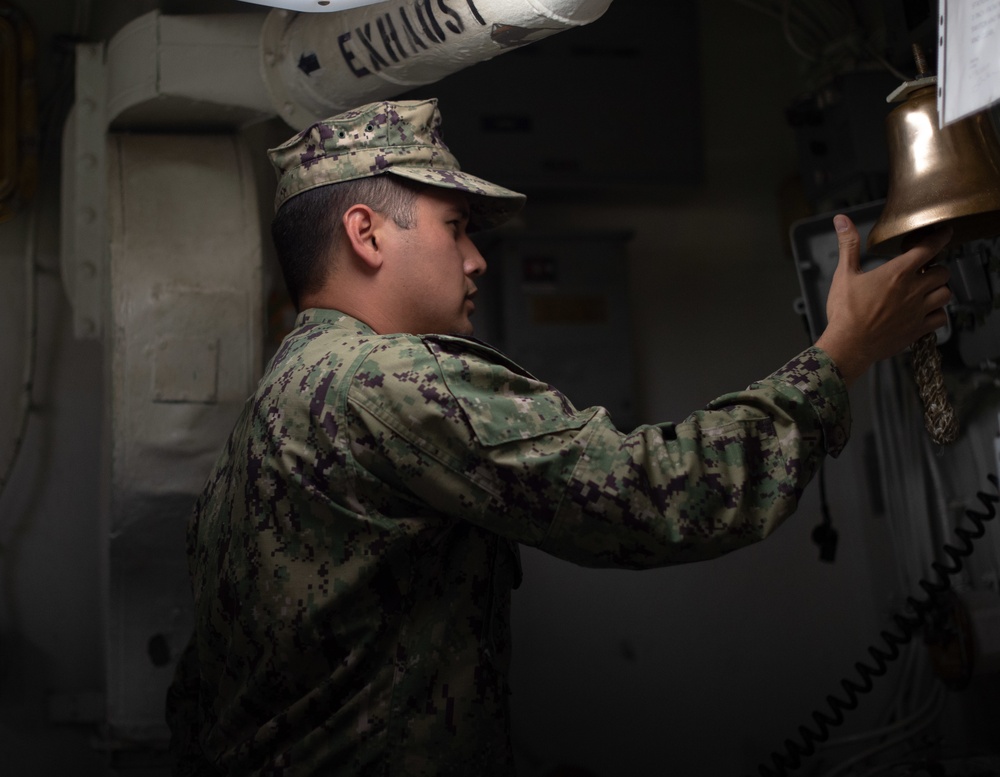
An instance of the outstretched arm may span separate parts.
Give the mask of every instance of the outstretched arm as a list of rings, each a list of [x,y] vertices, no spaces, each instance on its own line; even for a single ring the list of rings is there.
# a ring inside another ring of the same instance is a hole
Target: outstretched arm
[[[834,220],[839,246],[839,262],[833,278],[827,304],[828,326],[815,344],[831,355],[849,386],[877,361],[893,356],[922,336],[945,324],[946,318],[943,308],[953,297],[947,286],[949,271],[946,266],[930,264],[951,238],[951,229],[938,230],[924,238],[898,257],[868,272],[862,272],[860,262],[860,238],[856,227],[848,217],[839,214]]]

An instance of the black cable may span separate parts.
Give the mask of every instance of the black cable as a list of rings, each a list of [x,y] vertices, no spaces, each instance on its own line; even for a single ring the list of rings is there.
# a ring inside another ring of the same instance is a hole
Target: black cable
[[[913,616],[896,613],[892,617],[899,630],[896,634],[885,629],[880,633],[888,651],[873,645],[867,649],[875,665],[858,662],[854,665],[861,684],[847,676],[840,682],[847,699],[831,695],[826,697],[829,713],[817,708],[811,715],[817,728],[811,729],[804,725],[797,729],[802,742],[789,739],[784,742],[785,753],[774,751],[770,756],[773,769],[764,762],[757,767],[760,777],[782,777],[801,765],[802,759],[816,752],[817,746],[830,738],[830,729],[842,725],[846,712],[854,710],[859,704],[860,697],[870,692],[874,686],[873,678],[880,677],[886,673],[889,665],[901,655],[900,647],[910,642],[919,628],[924,625],[935,608],[935,599],[951,589],[951,578],[963,569],[962,560],[973,553],[973,541],[982,537],[986,530],[985,524],[997,515],[996,505],[1000,500],[1000,484],[996,475],[991,474],[987,477],[998,494],[989,494],[984,491],[977,492],[976,497],[984,508],[984,513],[968,509],[964,513],[973,525],[974,529],[956,528],[955,533],[961,541],[961,548],[944,543],[943,551],[952,563],[933,562],[932,567],[937,576],[937,583],[923,578],[918,584],[926,595],[923,599],[906,598]]]
[[[811,535],[811,539],[820,549],[820,560],[831,564],[835,560],[838,535],[832,524],[832,517],[827,496],[825,460],[819,464],[818,476],[821,516],[821,523],[816,526]],[[800,297],[796,303],[795,308],[798,313],[809,343],[813,346],[814,342],[806,310],[804,298]]]
[[[838,535],[832,524],[832,519],[828,501],[826,488],[825,465],[821,462],[818,475],[820,498],[820,506],[822,518],[821,523],[815,527],[811,535],[812,541],[820,547],[820,560],[831,564],[835,560]]]

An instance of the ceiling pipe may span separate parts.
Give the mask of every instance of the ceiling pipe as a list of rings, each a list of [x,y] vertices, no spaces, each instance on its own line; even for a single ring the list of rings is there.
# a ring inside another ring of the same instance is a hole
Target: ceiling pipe
[[[361,6],[384,2],[387,0],[241,0],[244,2],[295,11],[314,13],[331,13]]]
[[[565,30],[591,23],[605,12],[613,0],[394,0],[332,14],[301,14],[280,10],[271,12],[264,23],[261,38],[263,77],[275,111],[292,127],[301,129],[320,119],[372,101],[389,98],[413,88],[435,82],[466,67]]]
[[[325,14],[273,10],[269,13],[172,16],[153,11],[128,23],[107,43],[105,64],[106,105],[100,107],[109,125],[117,129],[237,127],[278,114],[295,129],[371,101],[391,98],[412,88],[430,84],[471,65],[600,18],[613,0],[384,0],[376,4]]]

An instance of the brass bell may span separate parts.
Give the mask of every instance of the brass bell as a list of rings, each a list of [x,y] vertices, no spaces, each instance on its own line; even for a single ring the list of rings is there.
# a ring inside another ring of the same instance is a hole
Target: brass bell
[[[938,129],[936,77],[929,76],[905,83],[889,96],[889,100],[906,100],[887,115],[886,122],[889,159],[889,176],[886,206],[868,236],[868,249],[871,254],[893,256],[900,254],[905,238],[923,228],[948,222],[955,232],[949,246],[956,246],[970,240],[1000,235],[1000,142],[987,112],[980,112]]]

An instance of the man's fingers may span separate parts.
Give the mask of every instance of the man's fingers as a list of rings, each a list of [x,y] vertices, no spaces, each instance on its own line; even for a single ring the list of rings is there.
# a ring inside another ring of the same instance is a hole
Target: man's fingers
[[[904,252],[896,259],[902,259],[919,267],[928,263],[942,251],[952,238],[954,232],[950,226],[945,226],[926,231],[920,231],[914,235],[907,238],[903,244]]]
[[[935,264],[922,266],[918,273],[926,288],[931,289],[942,286],[946,286],[950,278],[950,269],[944,265]]]
[[[925,299],[928,306],[932,309],[942,308],[952,301],[953,295],[947,286],[942,285],[935,288],[926,295]]]
[[[839,248],[839,262],[841,266],[845,266],[855,272],[860,272],[861,267],[860,248],[860,238],[856,227],[851,219],[841,213],[834,217],[833,221],[837,236]]]

